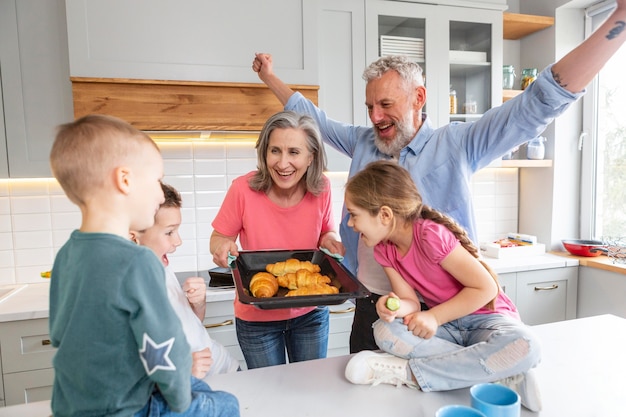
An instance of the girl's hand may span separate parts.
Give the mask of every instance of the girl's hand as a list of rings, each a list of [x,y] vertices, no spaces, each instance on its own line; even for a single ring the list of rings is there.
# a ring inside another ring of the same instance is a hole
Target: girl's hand
[[[388,294],[380,297],[376,304],[376,309],[380,319],[386,322],[392,322],[397,316],[399,310],[393,311],[388,309],[386,305],[387,299],[391,297],[398,298],[392,291]]]
[[[416,336],[420,337],[424,339],[428,339],[434,336],[439,326],[438,320],[434,314],[428,310],[424,311],[421,311],[410,314],[404,317],[404,324],[407,325],[408,330],[412,332]]]
[[[209,371],[213,363],[212,353],[208,347],[203,350],[192,353],[192,375],[199,379],[203,379]]]

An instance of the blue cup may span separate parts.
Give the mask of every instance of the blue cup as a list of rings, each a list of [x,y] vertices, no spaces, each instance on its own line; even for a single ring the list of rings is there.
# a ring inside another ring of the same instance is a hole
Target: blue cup
[[[471,402],[472,407],[482,412],[487,417],[520,417],[521,401],[519,395],[511,389],[503,385],[492,383],[476,384],[470,388]]]
[[[485,417],[485,415],[479,411],[473,408],[467,406],[461,405],[449,405],[442,407],[436,412],[435,417]]]

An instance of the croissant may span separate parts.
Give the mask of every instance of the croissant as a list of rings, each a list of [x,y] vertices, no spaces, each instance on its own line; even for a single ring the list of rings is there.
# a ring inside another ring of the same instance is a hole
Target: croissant
[[[332,281],[328,276],[322,275],[318,272],[311,272],[305,269],[301,269],[294,273],[289,273],[278,277],[278,284],[283,287],[293,290],[302,287],[314,284],[328,284]]]
[[[286,295],[287,297],[292,296],[318,295],[331,294],[337,294],[339,291],[337,287],[331,285],[318,283],[307,286],[301,287],[297,289],[288,291]]]
[[[301,269],[305,269],[311,272],[320,272],[320,268],[319,265],[314,264],[309,261],[301,261],[297,259],[291,258],[284,261],[266,265],[266,271],[276,276],[280,276],[284,275],[288,273],[294,273]]]
[[[251,293],[255,297],[262,298],[266,298],[273,297],[278,291],[278,283],[276,277],[269,273],[265,272],[257,272],[252,278],[249,285]]]

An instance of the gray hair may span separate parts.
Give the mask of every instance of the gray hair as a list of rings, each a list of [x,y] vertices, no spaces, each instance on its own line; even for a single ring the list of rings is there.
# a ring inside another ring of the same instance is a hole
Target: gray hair
[[[420,65],[412,61],[405,56],[397,55],[390,56],[384,56],[373,62],[364,70],[362,78],[368,83],[383,76],[386,73],[391,70],[395,70],[401,77],[405,81],[406,85],[412,87],[424,85],[423,71]]]
[[[317,196],[326,189],[326,184],[322,174],[326,169],[327,159],[324,147],[318,127],[314,119],[307,115],[301,114],[291,111],[282,111],[271,116],[266,122],[260,133],[259,137],[256,144],[258,171],[249,181],[250,187],[257,191],[267,191],[273,184],[269,169],[267,165],[266,156],[268,151],[270,135],[275,129],[298,129],[304,131],[307,137],[307,149],[313,154],[313,160],[303,178],[306,184],[307,191]]]

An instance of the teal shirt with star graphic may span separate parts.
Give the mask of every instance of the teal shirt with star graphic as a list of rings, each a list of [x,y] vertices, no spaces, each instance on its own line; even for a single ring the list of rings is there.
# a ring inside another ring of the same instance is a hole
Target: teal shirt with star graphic
[[[185,411],[191,403],[191,354],[180,322],[167,297],[164,269],[160,261],[149,249],[137,245],[126,239],[111,234],[74,231],[56,256],[52,271],[50,287],[50,335],[53,346],[57,348],[53,361],[55,375],[52,397],[52,410],[55,417],[104,415],[111,416],[130,416],[145,406],[157,386],[173,412]]]

